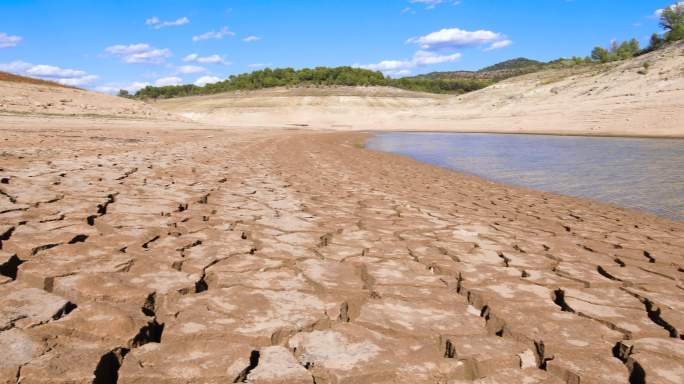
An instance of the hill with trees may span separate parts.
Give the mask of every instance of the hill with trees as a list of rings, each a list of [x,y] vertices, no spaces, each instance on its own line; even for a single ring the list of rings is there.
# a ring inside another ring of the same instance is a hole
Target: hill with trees
[[[648,47],[642,49],[638,40],[632,39],[622,42],[615,41],[608,47],[595,47],[589,56],[583,57],[560,58],[546,63],[522,57],[505,61],[474,71],[435,72],[412,77],[396,78],[385,77],[381,72],[347,66],[306,68],[297,70],[292,68],[265,69],[231,76],[225,80],[201,86],[192,84],[156,87],[148,86],[131,95],[123,89],[118,96],[142,99],[159,99],[199,95],[208,95],[231,91],[254,90],[279,87],[364,86],[388,86],[413,91],[436,93],[461,94],[484,88],[496,82],[517,76],[536,72],[547,69],[554,69],[584,65],[592,65],[629,59],[661,48],[667,44],[684,39],[684,3],[678,3],[662,10],[660,24],[665,31],[663,35],[653,33]]]
[[[422,78],[442,80],[460,80],[473,79],[490,81],[495,82],[503,80],[512,77],[534,72],[543,69],[546,63],[521,57],[498,63],[488,67],[483,68],[477,71],[462,71],[434,72],[423,75],[416,76],[416,78]]]
[[[250,90],[279,87],[336,86],[390,86],[403,89],[422,92],[459,94],[483,88],[492,82],[474,79],[444,80],[424,78],[406,78],[394,79],[385,76],[380,72],[357,68],[348,67],[326,67],[306,68],[298,70],[291,68],[267,69],[231,76],[226,80],[201,86],[191,84],[185,85],[157,87],[148,86],[138,91],[133,97],[143,99],[152,99],[214,94],[231,91]]]

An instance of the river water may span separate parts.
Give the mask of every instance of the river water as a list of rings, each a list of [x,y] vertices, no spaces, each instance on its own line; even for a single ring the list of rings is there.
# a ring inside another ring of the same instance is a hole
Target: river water
[[[658,215],[678,220],[684,220],[684,139],[610,138],[569,136],[437,133],[387,133],[375,136],[367,144],[368,148],[412,157],[420,161],[480,176],[488,180],[592,199],[634,209],[649,211]]]

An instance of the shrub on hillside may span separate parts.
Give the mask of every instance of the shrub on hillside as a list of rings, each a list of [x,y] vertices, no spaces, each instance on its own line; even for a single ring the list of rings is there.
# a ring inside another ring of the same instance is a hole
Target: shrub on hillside
[[[592,60],[603,63],[608,62],[628,59],[639,55],[641,51],[639,41],[635,39],[630,40],[619,43],[615,40],[608,49],[601,47],[595,47],[591,54]]]

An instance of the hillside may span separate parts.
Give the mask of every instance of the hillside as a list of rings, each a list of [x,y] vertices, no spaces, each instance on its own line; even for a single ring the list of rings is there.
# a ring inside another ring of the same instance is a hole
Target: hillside
[[[6,72],[0,71],[0,82],[9,82],[30,84],[41,85],[52,87],[69,88],[73,88],[68,86],[55,82],[34,78],[21,76]]]
[[[141,102],[65,86],[52,82],[0,72],[0,114],[21,115],[79,116],[96,116],[167,119],[176,117],[160,111],[149,105]]]
[[[495,81],[499,81],[508,78],[542,70],[546,64],[542,62],[525,58],[517,58],[495,64],[481,69],[477,71],[460,71],[434,72],[423,75],[416,76],[416,78],[423,78],[443,80],[458,80],[471,79]]]
[[[231,76],[225,80],[200,86],[189,84],[162,87],[148,86],[135,93],[134,98],[143,100],[156,99],[165,99],[201,95],[209,95],[232,91],[246,91],[266,89],[281,87],[322,87],[347,86],[379,87],[388,86],[413,91],[460,94],[483,88],[492,83],[475,79],[458,79],[448,80],[421,78],[393,78],[387,77],[380,72],[346,66],[342,67],[323,67],[296,69],[290,68],[265,69]]]
[[[553,68],[508,79],[481,90],[458,96],[410,92],[387,88],[380,89],[357,87],[333,88],[326,90],[280,88],[247,92],[232,92],[215,95],[160,101],[155,104],[159,108],[201,121],[234,126],[306,126],[325,129],[390,130],[427,130],[548,133],[649,136],[684,136],[684,129],[678,120],[684,113],[684,43],[677,43],[663,49],[621,62]]]

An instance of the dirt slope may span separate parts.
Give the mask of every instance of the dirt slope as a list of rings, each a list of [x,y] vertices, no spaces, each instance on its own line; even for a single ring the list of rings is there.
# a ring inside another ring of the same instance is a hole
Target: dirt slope
[[[236,126],[272,126],[305,125],[322,129],[435,130],[545,133],[654,136],[684,136],[684,128],[675,117],[684,115],[684,44],[676,44],[665,49],[623,62],[558,70],[550,70],[509,79],[488,88],[462,96],[431,95],[384,88],[276,89],[164,100],[156,104],[159,108],[200,121]]]
[[[165,119],[178,119],[177,117],[157,109],[145,103],[141,102],[65,86],[59,84],[5,73],[0,74],[0,114],[7,115],[76,116],[88,116]]]

